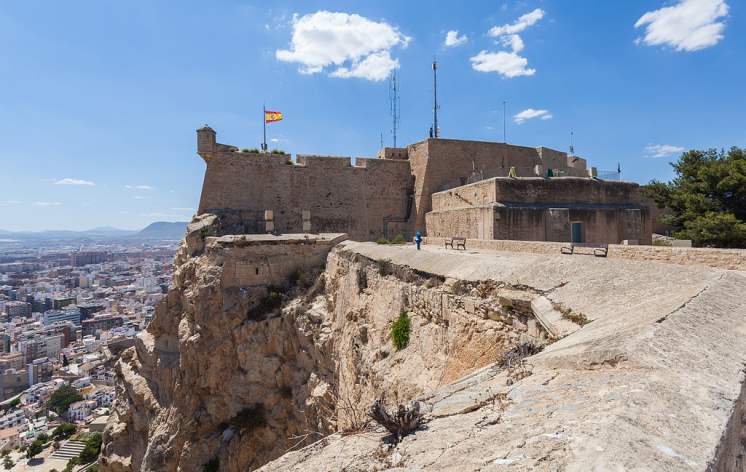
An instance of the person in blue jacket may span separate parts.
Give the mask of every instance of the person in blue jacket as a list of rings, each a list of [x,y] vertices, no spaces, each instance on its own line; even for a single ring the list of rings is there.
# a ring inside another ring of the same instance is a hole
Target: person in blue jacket
[[[422,241],[422,235],[420,231],[417,231],[416,234],[415,238],[415,242],[417,247],[417,250],[420,250],[420,246]]]

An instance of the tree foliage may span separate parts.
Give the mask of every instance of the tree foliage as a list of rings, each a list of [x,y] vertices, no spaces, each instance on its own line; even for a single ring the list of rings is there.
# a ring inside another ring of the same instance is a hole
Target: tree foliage
[[[661,223],[672,225],[675,229],[674,236],[681,239],[692,239],[694,246],[731,248],[746,247],[746,150],[734,147],[726,152],[713,149],[705,151],[692,150],[681,155],[677,162],[672,163],[676,176],[673,181],[666,183],[654,180],[642,190],[661,208],[668,207],[672,214],[661,216]]]
[[[71,423],[62,423],[53,430],[52,435],[53,438],[56,439],[66,438],[72,435],[77,429],[76,425]]]
[[[39,440],[37,439],[30,444],[26,452],[28,458],[32,458],[43,451],[43,443]]]
[[[83,398],[77,391],[75,388],[69,385],[63,385],[52,394],[48,402],[48,407],[60,415],[64,414],[67,410],[70,404],[82,400]]]
[[[79,463],[84,464],[92,462],[96,460],[100,452],[102,441],[102,435],[97,432],[90,434],[86,440],[86,444],[84,448],[79,455],[78,458]]]

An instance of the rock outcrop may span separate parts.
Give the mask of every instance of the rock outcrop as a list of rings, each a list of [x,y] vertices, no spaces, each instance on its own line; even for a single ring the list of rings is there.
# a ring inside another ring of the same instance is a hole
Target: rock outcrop
[[[746,275],[741,272],[653,263],[614,261],[581,256],[537,255],[506,253],[455,255],[436,250],[415,251],[345,242],[346,249],[371,258],[389,258],[394,263],[405,262],[414,269],[466,280],[491,279],[535,288],[558,307],[573,307],[569,318],[580,319],[580,312],[590,323],[525,360],[527,369],[516,379],[513,370],[491,365],[420,397],[420,406],[429,418],[426,426],[394,445],[384,443],[385,431],[355,435],[335,434],[265,465],[263,471],[341,470],[350,471],[403,470],[486,471],[744,471],[744,438],[744,364],[746,360],[746,306],[742,295],[746,289]]]
[[[361,255],[340,246],[328,252],[342,238],[338,235],[233,236],[223,234],[235,230],[225,216],[202,215],[192,223],[175,260],[174,284],[147,329],[117,362],[117,400],[105,433],[101,464],[104,471],[198,471],[217,466],[223,471],[254,470],[269,461],[339,431],[349,433],[362,430],[368,421],[366,411],[377,398],[388,404],[403,403],[434,390],[484,366],[500,361],[507,352],[527,343],[539,349],[551,339],[530,313],[530,299],[538,294],[531,289],[486,281],[467,283]],[[390,339],[391,323],[404,311],[412,324],[407,346],[397,352]]]
[[[243,231],[230,215],[203,215],[193,221],[175,260],[174,284],[147,330],[117,363],[117,401],[105,433],[101,463],[103,471],[154,471],[457,470],[461,472],[483,470],[646,470],[739,471],[744,469],[744,365],[746,361],[746,274],[705,267],[541,254],[453,252],[425,246],[424,250],[345,241],[343,235],[231,235]],[[406,404],[415,399],[427,425],[393,443],[366,416],[372,404]],[[404,315],[410,328],[398,349],[392,344],[392,323]]]

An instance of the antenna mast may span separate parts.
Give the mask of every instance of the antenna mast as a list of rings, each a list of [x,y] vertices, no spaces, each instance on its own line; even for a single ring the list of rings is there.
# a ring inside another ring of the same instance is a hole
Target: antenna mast
[[[397,148],[397,132],[399,127],[400,113],[398,75],[395,69],[391,74],[390,79],[389,95],[390,101],[390,112],[392,119],[392,125],[393,147]]]
[[[434,97],[433,108],[433,137],[437,138],[440,137],[440,134],[438,126],[438,119],[437,115],[439,108],[437,100],[437,60],[434,59],[432,64],[433,74],[433,83],[434,87],[433,92],[434,92],[433,99]]]
[[[570,133],[570,142],[569,153],[571,157],[574,155],[574,134],[572,130]]]

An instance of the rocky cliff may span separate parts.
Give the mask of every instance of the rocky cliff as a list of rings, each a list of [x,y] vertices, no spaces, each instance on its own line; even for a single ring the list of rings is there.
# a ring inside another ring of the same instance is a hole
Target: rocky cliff
[[[290,451],[297,450],[337,431],[346,434],[362,431],[368,422],[366,411],[376,398],[388,404],[402,403],[430,392],[480,368],[504,360],[506,355],[527,344],[538,351],[552,336],[532,315],[529,301],[541,294],[533,288],[486,280],[466,282],[365,255],[336,245],[339,235],[289,235],[278,237],[263,235],[230,235],[241,231],[228,216],[202,215],[192,222],[175,260],[174,284],[146,331],[139,336],[135,347],[125,351],[117,365],[117,401],[105,433],[101,464],[104,471],[147,471],[252,470]],[[391,342],[391,323],[404,312],[412,324],[407,345],[398,351]]]

